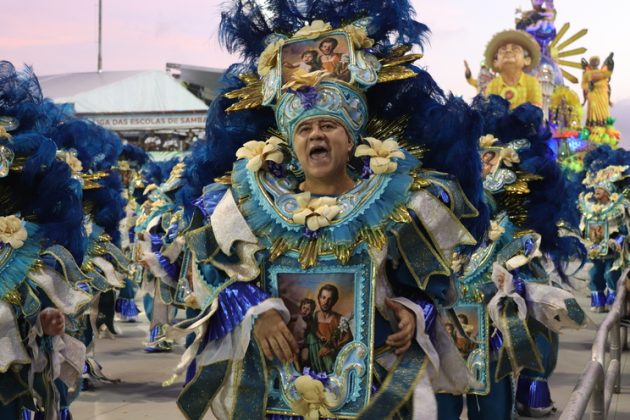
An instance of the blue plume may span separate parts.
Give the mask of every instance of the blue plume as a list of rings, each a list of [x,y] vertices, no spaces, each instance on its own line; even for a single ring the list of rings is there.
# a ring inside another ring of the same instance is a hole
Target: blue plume
[[[123,146],[119,159],[131,161],[136,162],[138,166],[142,166],[150,160],[149,156],[145,150],[137,146],[130,143],[128,143]]]
[[[414,66],[410,66],[418,75],[414,78],[377,85],[369,90],[367,94],[370,113],[370,117],[383,118],[389,120],[397,120],[402,114],[411,116],[405,135],[405,140],[414,145],[422,146],[427,149],[423,157],[423,167],[451,174],[459,182],[471,203],[479,210],[479,216],[472,219],[464,219],[463,222],[477,240],[481,238],[489,225],[489,209],[483,198],[483,191],[481,179],[481,161],[475,157],[479,155],[479,139],[482,128],[482,122],[479,114],[471,109],[461,98],[445,95],[428,73]]]
[[[325,0],[270,0],[263,3],[253,0],[237,0],[231,2],[222,15],[219,34],[220,41],[230,53],[239,53],[247,63],[254,63],[265,47],[265,38],[274,32],[291,35],[308,23],[319,19],[330,23],[334,27],[338,27],[369,15],[373,19],[368,27],[368,33],[377,42],[376,49],[386,49],[394,43],[414,44],[421,48],[429,32],[427,27],[414,19],[415,13],[409,1],[405,0],[349,0],[345,1]]]
[[[56,128],[52,134],[53,141],[57,144],[58,148],[67,150],[72,149],[77,150],[77,156],[82,163],[84,171],[98,171],[107,170],[116,165],[120,154],[122,151],[122,143],[119,137],[114,133],[90,121],[75,119]]]
[[[120,245],[120,240],[119,223],[125,215],[124,210],[126,203],[122,196],[123,184],[120,176],[117,172],[113,171],[106,177],[99,180],[101,188],[89,189],[84,191],[84,201],[91,204],[92,212],[93,222],[102,227],[108,235],[112,236],[112,241],[116,246]]]

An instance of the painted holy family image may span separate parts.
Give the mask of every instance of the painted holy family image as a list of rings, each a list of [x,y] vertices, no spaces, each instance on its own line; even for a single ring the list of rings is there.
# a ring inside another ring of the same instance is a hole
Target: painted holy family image
[[[308,368],[315,372],[333,372],[337,356],[344,346],[353,340],[354,323],[354,273],[303,274],[283,273],[278,275],[278,288],[280,296],[291,313],[291,319],[288,325],[289,329],[295,338],[299,347],[299,351],[295,363],[298,371]]]
[[[330,34],[326,36],[314,39],[304,40],[288,43],[282,47],[282,80],[284,85],[295,78],[310,73],[321,71],[324,78],[329,79],[337,79],[346,82],[350,81],[351,76],[348,67],[350,63],[350,51],[348,39],[344,34]]]

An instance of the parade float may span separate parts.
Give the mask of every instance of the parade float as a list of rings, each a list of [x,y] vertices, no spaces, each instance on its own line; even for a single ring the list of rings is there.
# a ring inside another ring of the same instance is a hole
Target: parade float
[[[510,88],[488,91],[488,87],[501,73],[495,66],[498,48],[491,48],[499,42],[520,42],[526,52],[526,59],[531,59],[531,65],[526,65],[522,70],[529,76],[533,76],[538,80],[542,96],[541,107],[552,131],[551,147],[562,166],[574,172],[582,172],[584,155],[603,145],[616,149],[620,140],[620,133],[615,127],[615,121],[610,114],[610,83],[614,67],[614,54],[610,53],[604,60],[597,56],[587,56],[585,47],[578,46],[581,39],[587,34],[588,30],[583,28],[571,34],[571,26],[568,21],[557,30],[556,21],[558,13],[553,0],[532,0],[530,10],[517,10],[515,29],[501,32],[495,35],[489,43],[478,76],[474,78],[467,62],[465,75],[468,83],[476,87],[480,94],[499,94],[516,106],[513,100],[514,94]],[[539,46],[537,51],[527,50],[532,40]],[[582,72],[581,80],[574,74],[576,69]],[[520,86],[521,81],[515,81],[514,85]],[[527,102],[535,102],[528,97]],[[515,35],[522,39],[516,41]]]

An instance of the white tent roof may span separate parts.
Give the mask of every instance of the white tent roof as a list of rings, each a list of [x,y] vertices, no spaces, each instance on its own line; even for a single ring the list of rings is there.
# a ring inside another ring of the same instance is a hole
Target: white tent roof
[[[208,107],[205,103],[196,97],[163,71],[130,71],[79,73],[73,73],[38,77],[40,82],[44,96],[49,97],[57,103],[73,103],[77,114],[109,114],[170,112],[195,111],[206,111]]]

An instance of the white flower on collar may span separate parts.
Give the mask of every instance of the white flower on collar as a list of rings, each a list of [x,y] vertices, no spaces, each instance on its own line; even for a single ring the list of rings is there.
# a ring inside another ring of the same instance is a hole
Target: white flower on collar
[[[309,230],[314,231],[327,226],[337,217],[341,210],[335,197],[323,197],[311,198],[310,192],[305,192],[300,194],[294,195],[298,204],[298,208],[293,213],[293,223],[302,224],[307,226]]]

